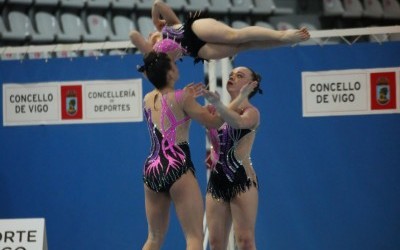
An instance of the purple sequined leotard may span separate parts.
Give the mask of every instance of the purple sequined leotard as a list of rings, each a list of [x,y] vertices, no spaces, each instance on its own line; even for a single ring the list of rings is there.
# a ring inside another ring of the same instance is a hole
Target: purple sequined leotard
[[[161,32],[162,34],[163,39],[154,44],[153,49],[154,51],[159,52],[165,53],[174,52],[178,54],[180,56],[182,56],[186,55],[186,50],[182,47],[181,42],[183,38],[183,35],[184,31],[183,26],[180,26],[180,28],[175,28],[171,26],[164,26]]]
[[[199,50],[207,43],[202,40],[194,33],[192,29],[192,25],[196,20],[209,17],[205,12],[197,12],[193,13],[188,13],[185,21],[182,25],[178,27],[169,26],[165,25],[161,31],[163,39],[155,44],[152,48],[157,52],[162,52],[166,53],[171,52],[179,52],[182,56],[186,55],[190,56],[194,58],[196,63],[205,59],[198,57]]]
[[[210,178],[208,183],[207,192],[211,194],[216,199],[221,199],[228,202],[232,200],[237,195],[242,192],[244,192],[251,186],[257,187],[257,181],[251,178],[247,175],[246,170],[241,161],[236,158],[235,153],[236,147],[239,141],[245,136],[254,131],[249,129],[234,129],[226,123],[219,129],[210,129],[208,134],[212,141],[213,147],[213,152],[217,158],[212,162]]]
[[[144,112],[151,138],[151,152],[145,162],[143,172],[143,179],[145,184],[154,191],[161,192],[168,192],[173,183],[189,170],[194,174],[194,167],[190,157],[190,152],[188,142],[176,143],[176,129],[180,126],[190,121],[190,117],[186,116],[181,120],[177,120],[169,105],[166,96],[162,96],[161,103],[161,124],[159,129],[153,122],[152,119],[151,109],[145,107]],[[183,90],[175,91],[175,98],[178,104],[180,103],[182,98]],[[169,125],[168,129],[164,124],[167,121]]]

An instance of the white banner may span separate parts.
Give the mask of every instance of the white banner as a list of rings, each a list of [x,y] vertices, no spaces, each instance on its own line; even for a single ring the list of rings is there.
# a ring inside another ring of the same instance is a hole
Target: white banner
[[[35,83],[27,84],[15,84],[11,83],[3,84],[3,126],[29,125],[87,123],[131,122],[139,122],[143,120],[142,113],[142,83],[141,79],[129,79],[127,80],[110,80],[88,81],[62,82]]]
[[[89,120],[102,120],[109,119],[127,121],[134,119],[141,122],[142,118],[141,106],[142,102],[141,85],[137,84],[133,85],[129,82],[123,82],[110,84],[104,81],[100,81],[85,85],[86,117]]]
[[[47,84],[13,84],[3,85],[3,122],[9,121],[13,123],[26,123],[46,121],[53,122],[58,121],[59,117],[59,88],[53,83]]]
[[[45,221],[42,217],[37,219],[0,219],[0,250],[48,250],[47,241],[45,225]]]
[[[302,72],[302,88],[303,110],[303,116],[319,116],[342,115],[372,114],[387,113],[400,113],[399,96],[400,91],[399,82],[399,68],[373,68],[375,69],[353,70],[321,71],[315,72]]]

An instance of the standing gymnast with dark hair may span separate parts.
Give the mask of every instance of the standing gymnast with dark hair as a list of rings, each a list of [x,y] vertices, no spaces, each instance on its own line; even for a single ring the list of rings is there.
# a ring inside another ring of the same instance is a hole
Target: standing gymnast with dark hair
[[[171,202],[173,202],[186,239],[186,250],[202,250],[203,238],[203,231],[202,220],[204,212],[202,196],[195,175],[195,170],[190,155],[188,140],[191,117],[204,125],[214,127],[219,123],[219,118],[209,113],[207,109],[198,104],[195,99],[198,95],[198,85],[191,85],[181,90],[175,90],[175,83],[179,77],[179,72],[174,60],[164,53],[150,52],[144,59],[144,65],[138,69],[144,73],[151,83],[155,86],[154,90],[145,95],[143,103],[145,117],[150,134],[151,144],[151,151],[145,162],[143,173],[146,213],[148,224],[148,238],[142,249],[149,250],[160,249],[167,231],[169,220],[169,211]]]
[[[219,115],[225,122],[218,130],[210,129],[208,133],[213,147],[210,155],[211,169],[207,190],[206,203],[206,212],[211,250],[226,250],[231,226],[233,224],[236,243],[239,249],[256,250],[255,237],[255,227],[258,204],[258,182],[250,156],[257,129],[260,123],[260,112],[248,101],[253,95],[261,91],[259,87],[261,77],[248,67],[237,67],[231,71],[227,85],[227,90],[234,101],[228,107],[223,104],[216,93],[203,90],[203,95],[215,108]]]
[[[150,34],[147,40],[137,31],[130,32],[130,38],[133,44],[144,54],[154,50],[158,52],[171,53],[176,59],[185,54],[194,58],[196,61],[214,59],[219,59],[233,56],[242,51],[253,49],[264,49],[289,44],[295,43],[307,40],[310,36],[306,28],[280,31],[257,26],[250,26],[239,29],[235,29],[227,25],[212,18],[208,18],[203,12],[189,13],[184,23],[182,23],[171,8],[166,4],[160,0],[156,0],[153,5],[152,12],[152,16],[153,22],[158,32],[154,32]]]

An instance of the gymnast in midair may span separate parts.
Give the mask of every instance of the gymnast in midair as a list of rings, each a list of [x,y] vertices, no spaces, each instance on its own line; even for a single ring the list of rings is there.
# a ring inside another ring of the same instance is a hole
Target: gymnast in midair
[[[292,29],[281,31],[258,26],[250,26],[238,29],[233,28],[215,19],[209,17],[203,12],[189,13],[183,23],[182,23],[174,12],[167,4],[160,0],[155,0],[152,9],[152,19],[157,31],[151,33],[146,40],[137,30],[131,31],[130,36],[131,41],[139,51],[145,54],[153,50],[157,52],[162,52],[171,54],[175,58],[179,58],[182,56],[190,56],[194,58],[195,62],[213,59],[221,59],[227,57],[232,57],[242,51],[253,49],[266,49],[279,46],[301,42],[309,39],[310,36],[306,28],[296,29]]]

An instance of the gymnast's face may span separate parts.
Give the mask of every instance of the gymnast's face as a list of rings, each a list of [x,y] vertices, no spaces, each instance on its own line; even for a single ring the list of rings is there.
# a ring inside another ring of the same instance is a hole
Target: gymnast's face
[[[227,91],[232,95],[237,95],[242,87],[252,81],[252,77],[251,72],[248,68],[244,67],[238,67],[233,69],[229,76],[229,79],[227,83]]]
[[[155,31],[153,32],[151,32],[148,37],[148,41],[152,44],[153,47],[154,44],[162,39],[162,35],[161,32]]]

